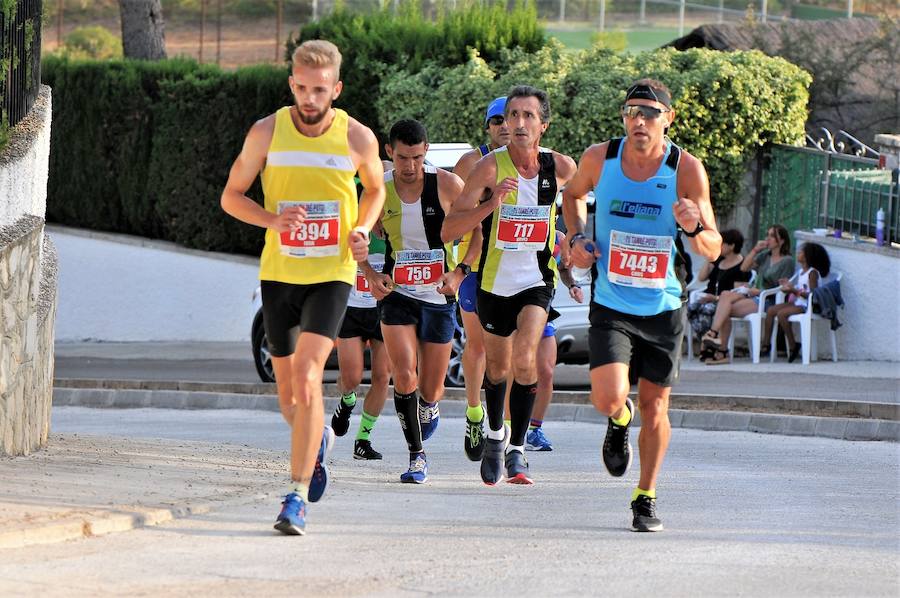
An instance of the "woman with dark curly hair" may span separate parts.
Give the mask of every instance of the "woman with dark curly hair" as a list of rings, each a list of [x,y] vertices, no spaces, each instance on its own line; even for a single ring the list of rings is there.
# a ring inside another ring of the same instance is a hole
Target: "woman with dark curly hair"
[[[788,361],[793,363],[800,354],[801,346],[795,339],[789,319],[791,315],[802,313],[806,311],[812,290],[817,287],[822,278],[827,277],[830,271],[830,258],[824,247],[818,243],[807,242],[798,250],[796,258],[800,268],[796,282],[792,284],[787,278],[783,278],[779,281],[782,291],[788,294],[786,301],[771,307],[767,310],[762,341],[767,343],[771,336],[775,318],[777,318],[781,329],[783,330],[788,347]],[[761,349],[761,353],[768,353],[770,347],[765,343]]]

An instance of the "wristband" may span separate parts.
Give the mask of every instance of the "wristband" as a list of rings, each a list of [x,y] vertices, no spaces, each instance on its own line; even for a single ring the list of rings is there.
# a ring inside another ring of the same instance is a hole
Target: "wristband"
[[[694,231],[688,232],[682,229],[683,234],[690,238],[696,237],[699,233],[705,230],[700,220],[698,220],[697,225]]]
[[[365,238],[367,242],[369,239],[369,230],[362,226],[358,226],[354,228],[353,227],[352,232],[360,232]]]
[[[569,242],[570,248],[572,248],[577,240],[584,239],[587,237],[583,233],[579,232],[580,233],[576,233],[570,238]]]

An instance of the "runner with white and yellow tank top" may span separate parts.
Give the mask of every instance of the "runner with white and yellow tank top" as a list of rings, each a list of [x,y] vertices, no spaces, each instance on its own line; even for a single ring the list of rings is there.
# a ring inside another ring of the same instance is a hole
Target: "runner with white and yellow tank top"
[[[353,455],[356,460],[382,460],[382,454],[372,448],[370,435],[386,401],[390,379],[390,361],[384,346],[377,303],[361,267],[357,271],[348,299],[346,312],[336,341],[340,374],[338,381],[341,396],[330,422],[336,436],[344,436],[349,429],[351,415],[357,401],[356,390],[362,380],[366,344],[370,349],[371,375],[369,388],[365,396],[361,418],[354,442]],[[368,263],[374,269],[380,271],[384,263],[385,243],[376,227],[370,237]]]
[[[462,189],[462,181],[450,172],[424,165],[428,147],[426,130],[418,121],[407,119],[394,123],[386,150],[396,168],[385,174],[386,199],[380,221],[386,236],[385,263],[381,273],[363,264],[373,295],[379,300],[383,337],[392,366],[395,408],[409,448],[409,469],[400,476],[403,483],[424,483],[427,479],[427,459],[421,443],[437,429],[439,418],[438,402],[443,397],[445,376],[450,356],[450,345],[456,326],[456,292],[465,275],[461,267],[449,268],[449,261],[454,239],[445,242],[441,238],[442,222]],[[460,263],[471,264],[481,246],[474,241]]]
[[[368,233],[380,213],[384,199],[383,172],[373,131],[331,105],[343,89],[340,74],[341,52],[330,42],[312,39],[298,46],[293,55],[289,85],[295,103],[253,124],[232,167],[221,200],[222,209],[239,220],[267,229],[260,270],[264,323],[275,374],[282,416],[291,428],[291,483],[274,527],[285,534],[305,534],[307,503],[321,499],[329,477],[324,461],[334,433],[323,425],[322,379],[324,366],[339,329],[358,261],[367,259]],[[258,175],[262,178],[264,207],[245,195]],[[365,190],[358,202],[354,174],[358,175]]]
[[[532,484],[524,451],[525,437],[535,399],[537,380],[536,352],[546,322],[557,274],[553,248],[555,238],[556,194],[575,173],[575,163],[570,157],[540,147],[540,139],[549,124],[550,108],[547,92],[528,86],[515,86],[507,97],[505,117],[511,136],[510,144],[492,152],[477,163],[467,180],[462,194],[444,223],[443,237],[453,238],[481,226],[483,237],[478,273],[477,310],[483,329],[486,352],[486,379],[484,383],[489,425],[488,438],[481,463],[481,477],[485,484],[493,485],[502,479],[504,470],[509,483]],[[504,459],[503,407],[507,375],[512,368],[513,382],[510,392],[511,432]]]
[[[481,393],[485,370],[485,351],[481,325],[476,312],[476,299],[478,263],[476,259],[460,287],[458,295],[460,312],[466,336],[461,362],[464,376],[467,402],[464,450],[468,458],[473,461],[481,461],[485,447],[483,427],[485,414],[481,401]],[[484,122],[484,128],[489,138],[489,143],[480,146],[464,154],[455,166],[452,172],[465,181],[478,161],[495,149],[505,146],[509,142],[510,136],[505,120],[506,97],[502,96],[491,101],[487,107]],[[457,255],[462,256],[467,252],[471,238],[475,230],[464,235],[457,248]],[[480,235],[480,225],[476,231]]]

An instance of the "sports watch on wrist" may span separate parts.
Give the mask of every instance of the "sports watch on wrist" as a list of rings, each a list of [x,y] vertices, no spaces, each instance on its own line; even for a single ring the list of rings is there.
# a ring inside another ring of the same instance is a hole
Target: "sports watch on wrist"
[[[682,230],[685,235],[690,238],[696,237],[699,233],[705,230],[700,220],[698,220],[697,225],[694,231],[688,232],[683,229]]]
[[[468,276],[471,272],[471,267],[468,265],[463,263],[459,263],[456,268],[461,270],[463,272],[464,276]]]

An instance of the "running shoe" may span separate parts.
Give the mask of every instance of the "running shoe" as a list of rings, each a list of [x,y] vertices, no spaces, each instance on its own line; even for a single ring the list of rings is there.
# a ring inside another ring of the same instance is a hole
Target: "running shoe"
[[[306,506],[299,494],[293,492],[286,495],[282,504],[282,508],[277,518],[274,528],[286,535],[305,535],[305,523]]]
[[[629,429],[634,420],[634,405],[630,398],[626,398],[626,406],[632,416],[627,426],[619,426],[613,423],[612,419],[608,419],[608,427],[602,449],[603,462],[610,475],[617,477],[623,476],[631,465],[632,457],[632,451],[629,439]]]
[[[400,478],[402,483],[410,483],[421,484],[427,482],[427,461],[424,453],[419,453],[415,459],[410,461],[409,470],[401,475]]]
[[[356,439],[354,445],[354,451],[353,458],[359,460],[381,460],[384,456],[373,449],[370,441],[366,440]]]
[[[340,398],[331,419],[331,426],[336,436],[341,437],[345,435],[349,429],[350,425],[350,418],[355,405],[347,406]]]
[[[632,531],[641,532],[650,532],[663,531],[663,525],[656,515],[656,499],[643,495],[639,495],[631,504],[633,515]]]
[[[418,406],[418,412],[421,429],[422,440],[424,441],[429,439],[437,428],[440,420],[440,410],[437,402],[430,404],[425,404],[419,399]]]
[[[506,453],[505,460],[507,483],[527,485],[533,484],[533,480],[528,475],[528,464],[523,453],[516,450],[512,450]]]
[[[465,453],[469,460],[474,461],[480,461],[484,453],[485,440],[484,431],[484,418],[478,422],[473,422],[466,417],[466,430],[464,442]]]
[[[318,502],[321,498],[325,491],[329,480],[329,472],[325,460],[332,448],[335,440],[335,434],[332,428],[326,425],[323,430],[322,440],[314,468],[312,478],[310,482],[308,496],[310,502]]]
[[[546,437],[543,432],[541,427],[536,427],[527,434],[526,440],[525,449],[529,451],[552,451],[553,449],[552,443]]]

